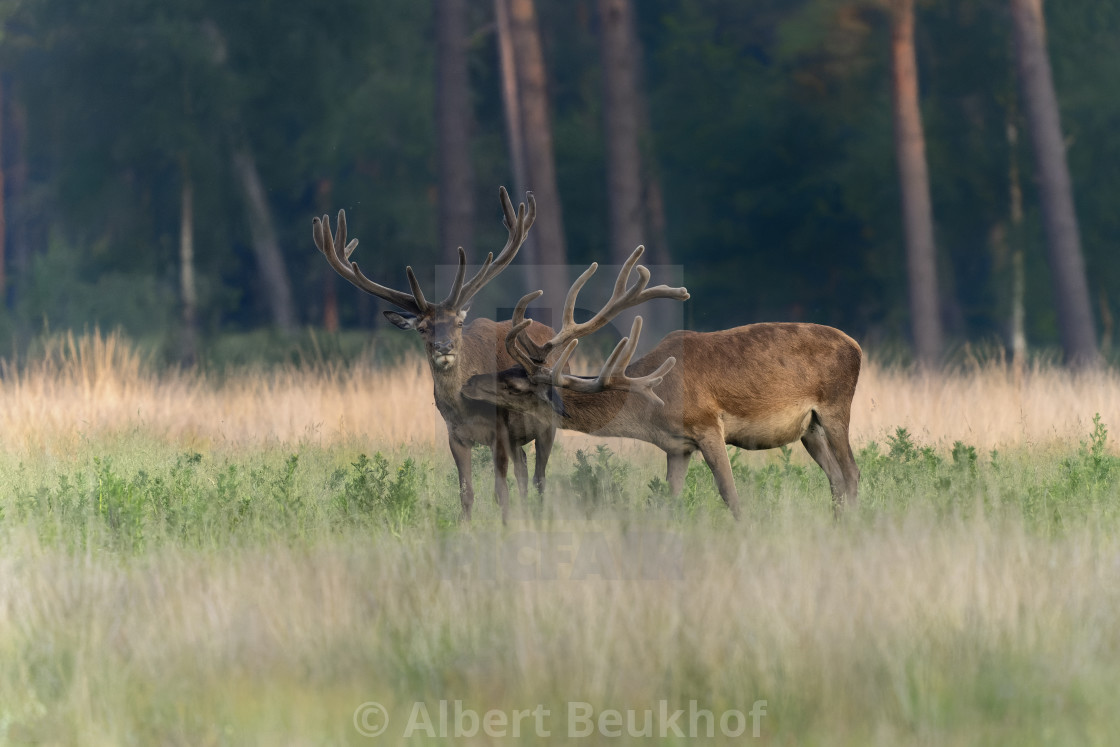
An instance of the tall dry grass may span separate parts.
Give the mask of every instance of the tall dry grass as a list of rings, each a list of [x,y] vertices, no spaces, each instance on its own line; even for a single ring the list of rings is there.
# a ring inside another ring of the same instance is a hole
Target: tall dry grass
[[[461,701],[471,710],[551,708],[552,741],[565,744],[565,703],[578,700],[603,709],[687,708],[691,699],[717,713],[768,701],[761,736],[776,743],[879,744],[1105,744],[1120,726],[1113,703],[1118,676],[1120,593],[1116,536],[1082,527],[1057,542],[984,520],[932,524],[920,516],[850,532],[802,517],[795,523],[712,532],[678,531],[681,550],[665,577],[610,579],[600,572],[574,579],[570,561],[594,550],[599,570],[634,551],[635,535],[614,525],[531,528],[512,536],[526,549],[557,542],[571,551],[506,560],[489,580],[470,580],[486,553],[465,554],[432,537],[244,553],[183,554],[169,551],[126,565],[99,554],[60,555],[29,544],[0,558],[6,604],[0,606],[0,656],[13,665],[0,672],[0,720],[6,720],[11,738],[36,743],[293,744],[364,743],[353,727],[353,709],[370,700],[388,707],[393,729],[382,739],[397,744],[413,702]],[[482,736],[454,743],[500,743]],[[480,537],[478,547],[510,539]],[[526,576],[525,562],[540,562],[539,569]]]
[[[0,379],[0,448],[10,452],[67,451],[79,442],[130,433],[198,449],[226,445],[362,442],[372,448],[435,447],[445,443],[445,429],[434,405],[430,375],[423,360],[414,359],[388,369],[365,363],[246,370],[219,377],[194,372],[154,371],[137,349],[117,334],[59,337],[40,356],[22,367],[6,366]],[[1077,373],[1042,364],[1028,370],[1019,386],[1006,365],[994,361],[948,372],[918,372],[866,362],[854,402],[851,431],[856,448],[905,426],[920,442],[948,447],[957,439],[982,449],[1076,443],[1090,431],[1093,415],[1099,413],[1106,424],[1120,428],[1120,374],[1111,369]],[[563,438],[577,445],[598,440],[566,432]],[[640,445],[620,448],[642,451]]]
[[[375,445],[433,445],[442,422],[434,407],[430,378],[423,360],[413,360],[388,370],[365,364],[248,369],[225,375],[169,370],[156,372],[139,350],[118,334],[94,334],[77,337],[71,334],[49,341],[42,355],[20,367],[5,366],[0,384],[0,448],[10,451],[65,451],[82,442],[133,433],[156,440],[196,448],[299,443],[305,441],[325,444],[361,438]]]

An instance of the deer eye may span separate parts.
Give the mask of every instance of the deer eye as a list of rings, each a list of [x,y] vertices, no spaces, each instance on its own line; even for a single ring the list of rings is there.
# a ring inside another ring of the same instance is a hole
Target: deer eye
[[[464,325],[464,324],[463,320],[458,320],[456,325],[458,328],[462,328]]]

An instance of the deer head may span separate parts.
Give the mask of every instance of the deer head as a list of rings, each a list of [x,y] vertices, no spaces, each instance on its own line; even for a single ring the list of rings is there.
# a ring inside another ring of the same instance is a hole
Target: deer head
[[[595,262],[572,284],[565,300],[560,331],[543,344],[534,343],[524,332],[531,322],[524,318],[528,305],[544,293],[537,290],[523,297],[516,306],[506,345],[509,354],[519,365],[494,374],[482,374],[471,377],[463,388],[463,396],[489,402],[505,408],[533,414],[543,419],[551,418],[553,414],[566,415],[560,389],[588,393],[610,390],[630,391],[646,398],[658,406],[663,404],[654,389],[675,364],[675,358],[669,357],[652,373],[639,377],[629,377],[624,373],[636,349],[642,326],[642,317],[635,317],[630,335],[620,340],[596,377],[583,377],[565,373],[564,369],[579,340],[605,326],[623,310],[657,298],[685,300],[690,296],[685,288],[672,288],[664,285],[648,288],[649,270],[637,263],[645,248],[639,245],[620,270],[611,298],[590,320],[576,324],[574,315],[578,293],[598,268]],[[631,286],[627,286],[635,265],[640,278]]]
[[[424,341],[429,362],[435,371],[452,370],[461,355],[462,331],[470,300],[511,262],[524,242],[536,216],[536,202],[531,192],[527,194],[528,207],[522,202],[515,212],[505,187],[499,189],[504,216],[504,222],[509,234],[507,242],[496,258],[492,251],[477,273],[469,280],[465,279],[467,261],[464,249],[458,248],[458,268],[450,293],[439,303],[428,302],[410,265],[405,269],[411,292],[407,293],[380,285],[367,278],[356,263],[348,259],[358,244],[357,238],[347,242],[346,218],[343,209],[338,212],[336,233],[332,238],[328,216],[313,219],[313,237],[316,245],[336,272],[358,288],[398,307],[401,311],[386,310],[383,314],[398,328],[418,331]]]

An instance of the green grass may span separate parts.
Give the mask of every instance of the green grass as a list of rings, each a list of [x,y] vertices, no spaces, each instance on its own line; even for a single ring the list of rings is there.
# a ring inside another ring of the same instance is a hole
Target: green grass
[[[548,709],[551,737],[538,737],[529,717],[521,725],[529,743],[568,743],[567,703],[621,712],[623,742],[682,744],[697,740],[660,734],[659,709],[681,710],[686,735],[690,701],[716,714],[716,743],[847,744],[1107,744],[1120,730],[1114,695],[1120,688],[1120,490],[1107,430],[1099,420],[1083,442],[1063,451],[981,453],[963,442],[938,452],[901,430],[857,455],[863,475],[859,508],[834,521],[823,473],[796,449],[731,456],[744,503],[742,522],[732,522],[702,461],[693,462],[681,497],[667,495],[661,462],[625,461],[608,450],[554,454],[546,498],[515,502],[511,525],[503,528],[494,501],[487,453],[475,453],[475,523],[459,526],[456,474],[446,453],[364,452],[360,447],[234,448],[188,453],[135,437],[85,444],[75,452],[0,462],[0,744],[369,744],[354,726],[354,710],[367,700],[384,704],[392,718],[382,743],[399,742],[415,702],[424,702],[437,730],[440,700],[478,712]],[[767,702],[756,741],[749,714],[738,740],[721,736],[717,716],[735,710],[747,714],[759,699]],[[488,744],[504,740],[484,734],[455,739],[413,734],[412,742]],[[650,708],[654,738],[626,737],[626,710],[639,726]]]

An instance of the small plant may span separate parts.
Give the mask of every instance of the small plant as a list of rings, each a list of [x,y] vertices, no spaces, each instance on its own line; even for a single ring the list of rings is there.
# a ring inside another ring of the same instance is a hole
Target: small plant
[[[576,462],[570,480],[573,489],[584,504],[590,507],[602,505],[623,496],[625,480],[629,470],[628,465],[619,461],[608,447],[599,444],[593,457],[583,450],[576,451]]]
[[[408,457],[397,471],[395,477],[391,478],[388,460],[381,453],[375,453],[372,458],[363,454],[352,464],[341,494],[336,497],[335,504],[347,517],[356,518],[379,515],[395,533],[414,520],[418,503],[418,473],[414,460]]]
[[[1094,426],[1087,448],[1083,445],[1088,461],[1096,471],[1100,472],[1106,470],[1110,460],[1106,452],[1108,431],[1099,413],[1095,413],[1093,420]]]
[[[115,539],[123,546],[138,549],[144,545],[144,527],[147,504],[145,486],[148,477],[143,473],[134,480],[128,480],[120,475],[114,470],[112,460],[95,457],[94,462],[96,481],[95,511],[101,517]]]
[[[399,534],[404,527],[412,523],[415,518],[418,501],[418,473],[413,459],[407,458],[398,469],[395,478],[388,483],[386,491],[381,502],[387,523],[394,534]]]
[[[889,448],[888,457],[893,460],[900,462],[908,462],[917,458],[919,454],[919,450],[913,441],[911,436],[907,429],[902,427],[898,427],[894,435],[887,438]]]
[[[388,484],[388,461],[379,453],[375,453],[372,459],[364,454],[359,455],[358,460],[352,464],[342,493],[336,501],[346,513],[358,512],[367,515],[377,508]]]
[[[285,461],[282,473],[272,483],[272,496],[284,516],[297,514],[302,504],[302,499],[296,488],[295,477],[299,461],[299,454],[290,454]]]
[[[650,494],[647,500],[647,505],[664,505],[666,501],[670,498],[670,487],[667,481],[655,476],[647,484]]]
[[[977,468],[978,455],[975,447],[969,446],[958,440],[954,444],[952,449],[951,456],[954,465],[961,468],[967,468],[970,472],[975,473]]]

